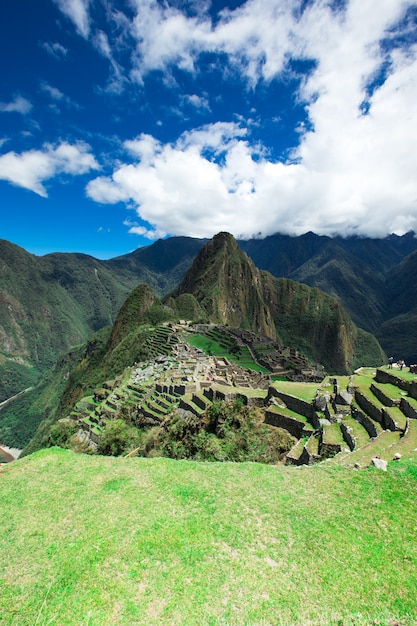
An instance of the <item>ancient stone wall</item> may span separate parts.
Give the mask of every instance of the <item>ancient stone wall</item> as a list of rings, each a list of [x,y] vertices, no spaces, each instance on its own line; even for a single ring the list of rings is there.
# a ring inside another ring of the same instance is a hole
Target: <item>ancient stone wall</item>
[[[276,412],[271,410],[266,409],[265,414],[265,418],[264,423],[287,430],[290,434],[299,439],[303,436],[309,435],[313,434],[313,429],[309,430],[304,422],[296,420],[296,419]]]
[[[289,394],[285,394],[274,387],[270,386],[268,390],[267,402],[272,397],[277,397],[281,399],[289,409],[307,418],[311,423],[313,427],[317,429],[320,428],[319,419],[312,404]]]
[[[382,423],[383,427],[392,431],[396,431],[397,430],[397,426],[394,420],[393,419],[385,409],[382,409],[383,422]]]
[[[375,425],[369,417],[361,411],[356,408],[357,407],[352,407],[351,412],[354,419],[360,423],[364,427],[368,434],[371,438],[375,438],[379,435]]]
[[[350,428],[342,421],[340,424],[341,431],[343,436],[344,440],[352,452],[355,449],[356,445],[356,441],[351,428]]]
[[[359,407],[368,415],[375,421],[381,424],[383,423],[383,416],[382,411],[377,407],[360,392],[357,389],[355,392],[355,399]]]
[[[417,411],[407,400],[407,399],[403,397],[400,402],[400,408],[406,417],[413,419],[417,419]]]
[[[372,383],[370,387],[371,392],[372,392],[379,401],[386,406],[391,407],[392,407],[399,403],[395,401],[384,393],[382,390]]]
[[[390,383],[409,393],[411,388],[411,383],[397,376],[393,373],[383,370],[377,369],[375,377],[376,382],[383,383]]]
[[[336,444],[324,443],[322,440],[319,447],[319,452],[322,459],[333,458],[336,454],[340,453],[342,449],[342,445],[338,443]]]

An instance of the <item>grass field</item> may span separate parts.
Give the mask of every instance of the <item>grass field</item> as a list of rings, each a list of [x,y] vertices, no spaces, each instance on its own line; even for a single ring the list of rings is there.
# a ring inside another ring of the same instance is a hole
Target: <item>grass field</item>
[[[208,355],[219,357],[223,357],[238,364],[243,368],[265,373],[269,371],[254,361],[247,347],[240,347],[239,353],[237,354],[232,353],[222,346],[214,339],[203,335],[193,334],[189,334],[186,339],[189,344],[199,348]]]
[[[313,467],[289,468],[256,464],[200,463],[164,459],[121,459],[85,456],[58,449],[48,449],[0,468],[0,622],[1,626],[91,625],[253,625],[339,625],[416,625],[417,616],[417,463],[406,459],[390,464],[388,473],[372,469],[353,471],[325,464]]]
[[[284,393],[295,396],[308,402],[312,402],[317,392],[317,388],[321,385],[318,383],[302,383],[287,381],[280,381],[273,383],[273,387]]]

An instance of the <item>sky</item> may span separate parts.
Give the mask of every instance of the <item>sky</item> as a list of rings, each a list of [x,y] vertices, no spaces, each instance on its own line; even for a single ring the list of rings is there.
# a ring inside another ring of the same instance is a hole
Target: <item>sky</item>
[[[39,256],[54,251],[87,253],[99,258],[112,258],[167,236],[212,237],[221,230],[245,239],[279,233],[299,235],[309,231],[326,235],[382,237],[417,230],[417,3],[408,0],[73,0],[17,0],[1,3],[0,14],[0,236]]]

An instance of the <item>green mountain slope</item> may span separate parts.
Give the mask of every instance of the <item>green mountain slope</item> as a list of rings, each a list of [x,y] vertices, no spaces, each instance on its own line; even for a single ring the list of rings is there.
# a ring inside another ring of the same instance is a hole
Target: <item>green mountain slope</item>
[[[96,330],[113,322],[119,309],[132,285],[123,284],[96,260],[85,255],[54,254],[39,258],[7,242],[0,241],[0,350],[4,363],[17,361],[27,368],[26,379],[30,378],[31,366],[43,372],[54,363],[59,354],[84,341]],[[21,390],[11,386],[3,392],[6,396]]]
[[[325,366],[330,372],[349,373],[356,364],[380,365],[385,357],[375,338],[358,329],[337,301],[321,291],[286,279],[277,279],[267,272],[260,272],[241,250],[232,236],[221,232],[202,248],[177,291],[161,302],[147,285],[141,285],[133,290],[121,308],[109,336],[105,329],[91,338],[81,352],[79,360],[71,370],[58,407],[51,419],[55,420],[67,415],[78,400],[92,392],[95,386],[99,386],[107,379],[121,375],[124,369],[148,358],[150,347],[147,342],[156,326],[166,321],[196,316],[212,323],[250,330],[273,339],[279,339],[282,344],[297,349],[313,360]],[[46,444],[51,421],[41,424],[28,451]]]
[[[118,310],[130,291],[138,284],[146,282],[158,296],[163,296],[177,287],[206,241],[185,237],[177,237],[157,242],[126,255],[107,261],[100,261],[82,254],[55,254],[37,257],[6,241],[0,241],[0,383],[0,402],[29,385],[54,362],[60,353],[88,338],[92,332],[114,321]],[[248,253],[257,267],[268,270],[277,277],[291,278],[319,288],[337,298],[358,325],[377,334],[386,350],[392,351],[392,345],[411,332],[415,322],[412,286],[415,282],[412,262],[400,262],[417,248],[417,240],[412,232],[400,237],[392,235],[383,239],[326,237],[308,233],[299,237],[276,234],[263,240],[239,241],[240,247]],[[183,298],[182,314],[186,317],[200,305]],[[405,350],[399,355],[409,360],[416,351]],[[389,320],[398,316],[397,320],[390,325]],[[267,320],[259,320],[259,325],[265,325]],[[243,309],[240,314],[243,318],[247,314]]]
[[[351,371],[355,363],[379,364],[383,362],[384,355],[377,341],[370,335],[358,330],[347,313],[336,300],[322,291],[285,279],[277,279],[267,272],[259,272],[252,262],[241,250],[232,236],[226,233],[220,233],[201,250],[177,291],[174,295],[191,293],[206,312],[211,322],[248,329],[271,338],[279,338],[283,344],[296,348],[331,371],[340,372]]]
[[[262,297],[260,272],[241,250],[233,236],[227,233],[220,233],[207,243],[197,256],[178,289],[173,295],[192,294],[207,314],[211,322],[236,327],[249,329],[271,338],[276,338],[276,331],[269,310]]]
[[[289,275],[290,279],[316,287],[330,295],[335,296],[357,324],[370,332],[375,332],[385,318],[385,307],[380,295],[384,292],[385,284],[383,275],[371,268],[355,256],[333,241],[329,241],[321,250]]]
[[[50,254],[43,257],[37,257],[6,241],[0,239],[0,380],[0,402],[33,383],[43,371],[51,367],[61,353],[87,340],[92,333],[115,321],[117,313],[129,293],[138,283],[145,282],[152,286],[156,293],[165,293],[176,286],[203,243],[198,240],[184,238],[179,241],[158,242],[148,248],[140,249],[129,255],[108,261],[100,261],[84,254]]]

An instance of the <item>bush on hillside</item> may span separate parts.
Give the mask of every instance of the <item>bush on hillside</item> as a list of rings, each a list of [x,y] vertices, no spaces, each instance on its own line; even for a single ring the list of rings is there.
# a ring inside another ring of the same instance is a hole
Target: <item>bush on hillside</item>
[[[185,411],[177,411],[167,418],[158,430],[153,429],[151,438],[143,435],[141,445],[141,455],[146,456],[166,456],[177,459],[190,459],[202,461],[250,461],[266,463],[278,463],[293,444],[293,438],[285,431],[262,424],[262,417],[257,409],[244,406],[239,399],[234,402],[215,402],[201,418]]]
[[[136,428],[121,419],[116,419],[108,422],[105,427],[101,436],[98,448],[98,453],[109,456],[120,456],[129,452],[138,447],[139,441],[138,432]]]

